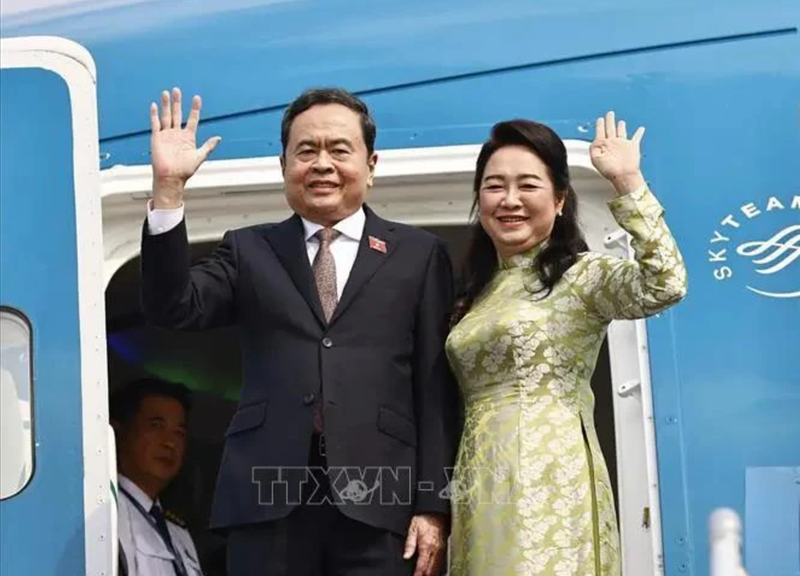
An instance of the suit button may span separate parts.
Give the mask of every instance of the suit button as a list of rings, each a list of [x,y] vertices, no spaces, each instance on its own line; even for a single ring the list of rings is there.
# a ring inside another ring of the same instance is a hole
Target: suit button
[[[326,348],[331,348],[333,344],[333,343],[331,339],[327,337],[325,337],[322,341],[322,345]]]
[[[310,392],[303,395],[303,403],[307,406],[309,406],[313,404],[316,398],[316,395],[312,392]]]

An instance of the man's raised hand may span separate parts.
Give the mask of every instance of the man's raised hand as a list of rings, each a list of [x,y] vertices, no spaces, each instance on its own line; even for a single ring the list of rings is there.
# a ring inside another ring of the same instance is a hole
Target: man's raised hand
[[[164,91],[161,96],[161,115],[158,114],[158,105],[154,102],[150,106],[151,126],[151,154],[153,174],[153,208],[178,208],[182,203],[185,184],[214,149],[222,138],[216,136],[208,139],[199,149],[196,145],[196,134],[199,123],[202,104],[200,96],[194,96],[190,113],[186,125],[182,128],[182,97],[180,89],[173,88],[171,97],[169,91]]]

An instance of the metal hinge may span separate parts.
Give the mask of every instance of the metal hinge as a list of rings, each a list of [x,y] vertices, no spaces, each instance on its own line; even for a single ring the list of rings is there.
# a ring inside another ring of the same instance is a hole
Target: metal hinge
[[[641,382],[637,380],[630,380],[620,385],[617,390],[617,394],[622,397],[625,397],[630,395],[636,390],[640,388]]]

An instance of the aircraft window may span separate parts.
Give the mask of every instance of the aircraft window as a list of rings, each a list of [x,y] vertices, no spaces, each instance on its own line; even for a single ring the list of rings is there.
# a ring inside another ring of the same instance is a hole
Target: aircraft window
[[[21,491],[29,481],[33,473],[33,448],[31,422],[32,415],[31,398],[31,331],[28,323],[21,315],[9,309],[3,308],[0,312],[0,499],[10,498]]]

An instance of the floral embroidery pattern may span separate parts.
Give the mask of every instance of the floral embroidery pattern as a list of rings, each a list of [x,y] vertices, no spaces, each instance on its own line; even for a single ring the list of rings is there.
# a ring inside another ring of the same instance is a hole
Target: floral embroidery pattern
[[[609,206],[617,222],[631,234],[635,260],[626,260],[592,252],[582,254],[546,299],[532,292],[541,285],[531,265],[541,246],[502,262],[494,278],[447,339],[447,353],[465,398],[466,419],[452,484],[453,521],[450,576],[617,576],[621,575],[619,538],[613,494],[594,425],[594,399],[589,382],[610,320],[648,317],[682,300],[688,286],[683,259],[663,218],[663,208],[648,189],[614,199]]]

